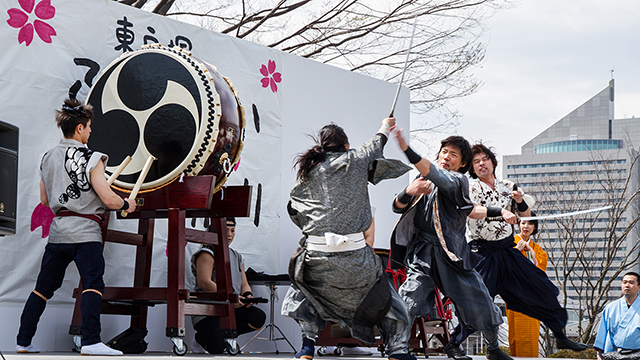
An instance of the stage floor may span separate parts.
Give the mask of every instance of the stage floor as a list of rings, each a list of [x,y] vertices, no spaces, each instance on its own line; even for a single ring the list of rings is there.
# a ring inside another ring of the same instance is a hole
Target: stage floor
[[[72,358],[89,358],[93,359],[98,358],[106,359],[108,358],[122,360],[165,360],[169,358],[177,359],[199,359],[214,358],[220,360],[276,360],[293,359],[294,353],[281,353],[277,355],[273,353],[243,353],[236,356],[222,355],[196,354],[188,353],[183,356],[177,356],[170,352],[145,353],[143,354],[127,355],[116,357],[99,356],[85,357],[77,353],[67,352],[43,352],[35,354],[18,354],[14,352],[4,351],[3,355],[6,360],[66,360]],[[315,360],[341,360],[373,360],[382,359],[378,352],[370,356],[316,356]],[[429,356],[429,359],[438,360],[447,360],[447,356]],[[485,356],[471,356],[475,360],[486,360]],[[513,358],[520,360],[528,360],[541,359],[543,358]],[[422,356],[418,356],[417,360],[426,359]]]

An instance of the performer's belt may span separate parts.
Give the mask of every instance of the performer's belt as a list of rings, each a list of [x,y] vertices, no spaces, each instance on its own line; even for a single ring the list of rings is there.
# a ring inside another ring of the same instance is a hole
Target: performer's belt
[[[364,233],[357,233],[345,235],[341,235],[327,232],[324,236],[307,235],[307,249],[311,250],[327,252],[340,252],[357,250],[365,247],[366,243],[364,237]]]
[[[56,217],[73,216],[81,217],[96,221],[100,227],[105,219],[103,217],[93,214],[82,214],[74,212],[63,207],[55,214]]]
[[[495,250],[514,248],[516,245],[514,239],[514,235],[512,234],[507,237],[499,240],[494,240],[476,239],[471,241],[470,244],[471,248],[475,250],[486,251],[497,251]]]

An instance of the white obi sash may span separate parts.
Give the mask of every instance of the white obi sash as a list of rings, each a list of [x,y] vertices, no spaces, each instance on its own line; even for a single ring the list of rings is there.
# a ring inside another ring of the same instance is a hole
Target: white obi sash
[[[333,233],[327,232],[322,236],[308,235],[307,242],[307,249],[311,250],[327,252],[340,252],[357,250],[365,247],[366,245],[363,232],[345,235],[341,235]]]

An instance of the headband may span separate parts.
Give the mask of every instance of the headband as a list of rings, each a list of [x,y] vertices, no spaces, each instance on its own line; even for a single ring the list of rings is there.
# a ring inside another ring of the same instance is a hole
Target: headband
[[[63,103],[62,110],[68,112],[72,115],[76,116],[80,116],[89,117],[84,111],[84,109],[82,105],[74,106],[76,107],[71,107]]]

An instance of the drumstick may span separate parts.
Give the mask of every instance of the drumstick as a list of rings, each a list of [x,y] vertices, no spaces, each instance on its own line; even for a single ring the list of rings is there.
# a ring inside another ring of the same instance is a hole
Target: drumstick
[[[151,166],[153,161],[157,159],[157,158],[152,155],[150,155],[147,160],[141,172],[139,177],[136,182],[132,191],[129,195],[129,199],[135,199],[140,188],[146,177]],[[122,218],[123,217],[127,217],[127,213],[124,209],[121,213]]]
[[[127,156],[114,172],[112,174],[107,181],[109,185],[112,185],[113,183],[116,179],[126,167],[129,163],[131,160],[131,156]]]

